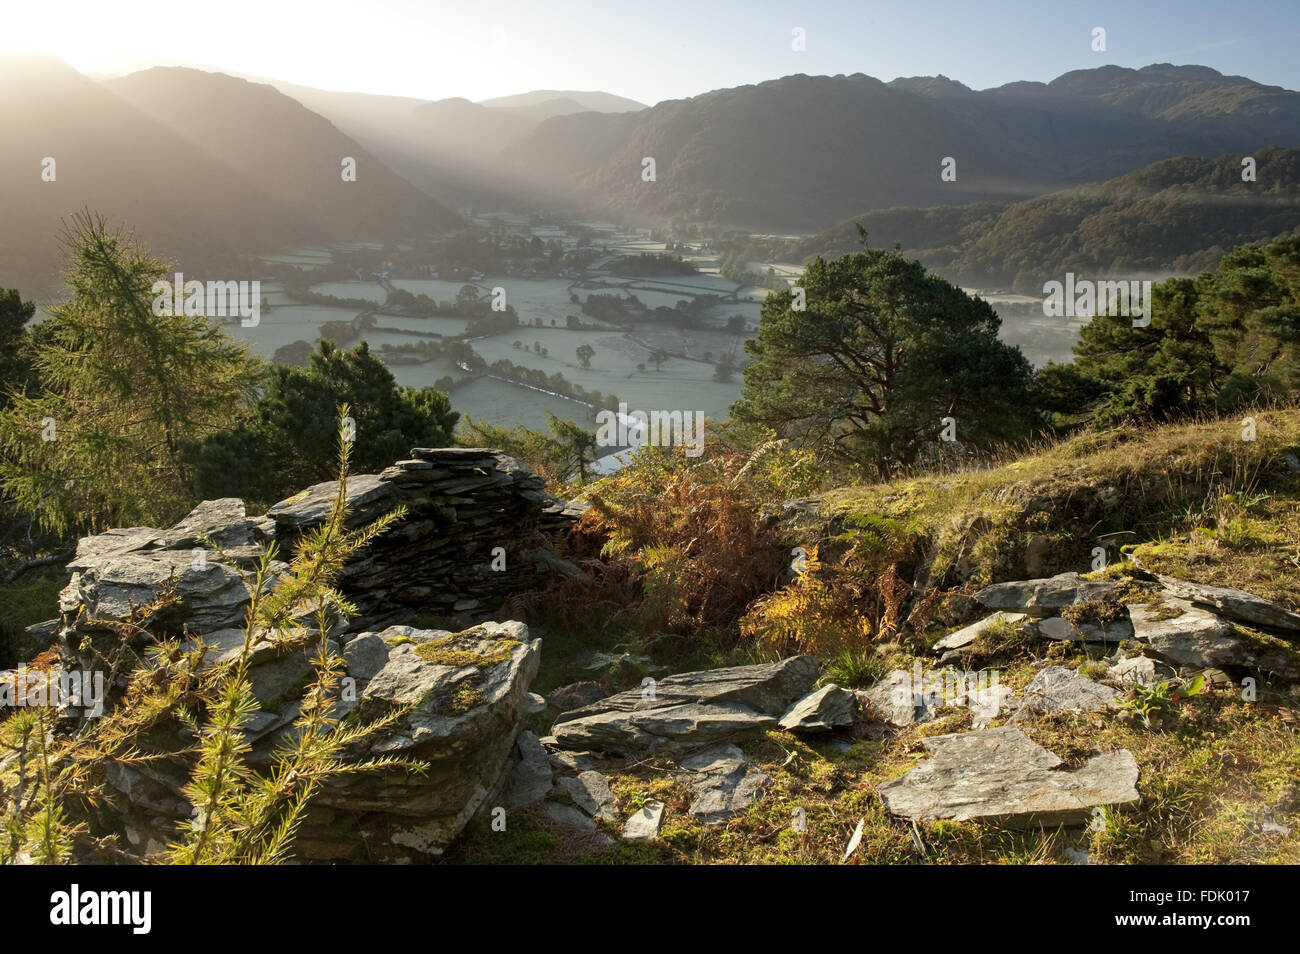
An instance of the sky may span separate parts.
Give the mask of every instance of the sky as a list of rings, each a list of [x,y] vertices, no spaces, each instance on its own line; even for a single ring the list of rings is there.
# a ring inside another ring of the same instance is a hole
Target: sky
[[[199,65],[330,89],[439,99],[454,96],[477,100],[535,89],[603,90],[650,104],[793,74],[865,73],[878,78],[942,74],[979,90],[1017,80],[1048,81],[1066,71],[1110,64],[1136,68],[1156,62],[1204,65],[1274,85],[1300,90],[1300,2],[1293,0],[1225,3],[1200,0],[1039,0],[799,0],[306,0],[0,0],[3,42],[46,50],[86,74],[120,74],[157,65]],[[1105,29],[1106,51],[1092,50],[1095,27]],[[793,50],[795,29],[803,30],[805,50]]]

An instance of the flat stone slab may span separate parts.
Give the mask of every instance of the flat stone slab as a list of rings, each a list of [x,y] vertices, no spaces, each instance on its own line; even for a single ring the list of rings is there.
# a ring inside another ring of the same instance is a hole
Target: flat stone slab
[[[568,794],[576,805],[592,817],[612,821],[618,817],[616,800],[604,775],[596,771],[588,770],[582,772],[576,777],[568,776],[558,779],[557,786]]]
[[[1087,581],[1074,571],[1047,578],[993,584],[974,593],[974,599],[989,609],[1023,611],[1036,616],[1055,615],[1057,611],[1071,605],[1113,598],[1116,591],[1115,583],[1107,581]]]
[[[623,837],[631,842],[651,841],[657,838],[662,822],[665,811],[664,803],[656,800],[646,801],[643,807],[628,818],[623,830]]]
[[[1220,615],[1242,622],[1300,633],[1300,614],[1290,611],[1279,605],[1244,591],[1184,581],[1159,574],[1157,577],[1166,591],[1174,596],[1194,603],[1213,607]]]
[[[331,511],[338,491],[338,481],[329,481],[314,485],[272,506],[266,513],[266,517],[272,519],[277,527],[299,531],[324,522]],[[362,474],[349,477],[347,484],[347,503],[350,513],[347,524],[354,526],[368,522],[380,511],[387,508],[373,506],[398,493],[393,483],[381,479],[379,475]]]
[[[706,827],[718,827],[734,816],[743,813],[772,781],[770,777],[756,768],[739,748],[733,745],[717,745],[684,760],[678,764],[685,772],[682,779],[690,785],[696,797],[689,808],[689,812],[701,820]]]
[[[1028,618],[1025,614],[998,611],[981,620],[953,632],[939,640],[932,648],[936,651],[948,651],[962,648],[972,643],[987,630],[1002,623],[1015,624],[1023,621]]]
[[[917,822],[942,819],[987,821],[1017,828],[1078,824],[1088,820],[1094,807],[1138,802],[1138,764],[1130,751],[1122,750],[1095,756],[1078,769],[1064,769],[1060,758],[1032,741],[1017,727],[1006,727],[931,737],[922,741],[934,757],[899,778],[881,785],[878,790],[888,812]]]
[[[1133,603],[1129,608],[1137,639],[1143,642],[1159,657],[1177,666],[1204,667],[1238,666],[1263,669],[1289,679],[1300,678],[1300,654],[1287,653],[1282,647],[1270,647],[1236,633],[1232,625],[1213,613],[1182,599],[1165,598],[1164,605],[1179,614],[1165,619],[1161,609]]]
[[[1059,616],[1049,616],[1034,620],[1025,624],[1024,628],[1027,633],[1035,637],[1058,641],[1109,643],[1118,643],[1134,637],[1134,627],[1129,619],[1120,619],[1104,623],[1088,622],[1074,622]]]
[[[1116,698],[1116,691],[1065,667],[1059,666],[1047,666],[1036,675],[1024,692],[1021,706],[1014,719],[1018,720],[1022,713],[1041,712],[1051,713],[1069,711],[1088,713],[1106,708]]]
[[[829,684],[805,696],[793,705],[778,722],[781,729],[800,734],[813,734],[826,733],[852,725],[855,720],[857,705],[854,695],[833,684]]]
[[[637,755],[652,753],[683,753],[718,742],[746,738],[777,726],[777,717],[812,688],[819,672],[816,660],[809,656],[795,656],[777,663],[694,672],[665,677],[653,686],[619,693],[568,713],[551,730],[560,748]]]

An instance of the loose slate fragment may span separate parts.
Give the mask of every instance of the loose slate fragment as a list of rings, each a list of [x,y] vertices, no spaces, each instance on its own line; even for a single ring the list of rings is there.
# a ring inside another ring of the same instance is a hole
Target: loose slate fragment
[[[975,623],[969,625],[947,635],[934,644],[933,648],[936,652],[957,649],[964,647],[975,641],[982,633],[996,625],[1003,623],[1015,624],[1023,621],[1027,618],[1025,614],[1019,613],[1009,613],[999,611]]]
[[[643,807],[628,819],[623,830],[623,837],[630,841],[650,841],[656,839],[661,826],[665,810],[664,802],[652,800],[645,803]]]
[[[779,721],[779,726],[784,730],[800,734],[826,733],[854,724],[856,710],[856,699],[852,694],[831,683],[807,695],[794,704]]]

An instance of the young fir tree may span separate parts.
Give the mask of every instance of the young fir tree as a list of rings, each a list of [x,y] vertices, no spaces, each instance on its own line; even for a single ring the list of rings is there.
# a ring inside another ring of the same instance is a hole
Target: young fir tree
[[[70,260],[65,276],[73,294],[69,301],[53,307],[33,359],[41,387],[33,394],[18,394],[0,415],[0,486],[19,508],[35,516],[43,528],[58,533],[107,525],[169,525],[192,505],[189,476],[181,454],[186,442],[227,428],[245,412],[260,376],[260,363],[204,317],[154,313],[154,281],[172,281],[171,267],[141,248],[128,233],[110,228],[100,216],[85,212],[76,215],[62,237]]]

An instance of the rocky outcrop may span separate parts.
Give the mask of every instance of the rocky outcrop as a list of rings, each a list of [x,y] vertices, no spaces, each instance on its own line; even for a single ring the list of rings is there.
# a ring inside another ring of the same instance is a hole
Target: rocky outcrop
[[[1300,615],[1244,591],[1189,582],[1165,576],[1147,575],[1122,594],[1115,582],[1086,580],[1075,573],[1064,573],[1050,578],[997,584],[978,591],[974,598],[988,609],[999,611],[940,640],[935,647],[952,653],[967,650],[978,635],[1005,621],[1032,638],[1086,643],[1098,646],[1136,641],[1144,655],[1174,669],[1236,668],[1240,670],[1260,670],[1273,677],[1291,681],[1300,680]],[[1155,676],[1156,666],[1144,666],[1129,659],[1122,673],[1141,668],[1149,682]],[[1006,609],[1017,608],[1028,616],[1018,619],[1007,616]],[[1136,675],[1127,681],[1143,681]]]
[[[557,563],[545,535],[569,527],[582,511],[544,493],[544,481],[504,454],[479,448],[420,449],[378,475],[356,475],[347,480],[348,524],[357,528],[402,506],[406,515],[346,564],[338,588],[361,610],[358,617],[330,631],[331,647],[344,657],[347,677],[334,714],[364,721],[397,708],[404,712],[395,724],[343,753],[345,761],[397,756],[424,765],[420,773],[401,768],[330,776],[314,797],[294,842],[301,860],[369,862],[414,861],[439,855],[477,811],[501,804],[528,804],[551,788],[549,759],[534,737],[518,739],[522,717],[546,705],[528,690],[538,666],[540,644],[521,623],[482,621],[483,613]],[[204,641],[210,666],[241,651],[250,592],[246,575],[257,565],[263,546],[276,544],[270,584],[285,573],[296,542],[328,517],[339,487],[327,481],[282,501],[260,516],[249,516],[239,499],[205,501],[171,529],[124,528],[85,538],[78,545],[56,623],[66,669],[94,666],[96,644],[128,640],[121,624],[152,604],[150,636]],[[97,820],[146,855],[175,840],[177,821],[190,815],[182,793],[194,740],[184,724],[165,722],[152,730],[142,744],[154,759],[112,767],[107,781],[122,796],[111,817]],[[277,633],[256,633],[248,677],[260,707],[246,727],[251,767],[269,767],[278,746],[292,737],[303,688],[314,679],[308,651]],[[417,615],[455,622],[457,630],[412,627]],[[522,768],[507,778],[507,764],[518,751]]]
[[[514,746],[529,683],[537,671],[540,644],[521,623],[485,624],[458,634],[401,627],[354,635],[344,647],[350,689],[336,703],[335,716],[366,721],[400,707],[406,711],[395,724],[368,737],[343,754],[344,760],[361,762],[380,757],[400,757],[425,764],[422,773],[402,767],[328,777],[311,802],[295,842],[295,854],[302,860],[341,862],[408,862],[434,857],[453,841],[473,815],[499,793],[507,757]],[[191,764],[182,752],[194,739],[181,725],[164,724],[147,736],[143,747],[154,759],[114,768],[107,779],[120,796],[116,820],[129,843],[149,854],[175,839],[175,824],[190,813],[181,793]],[[244,732],[253,749],[246,760],[254,767],[269,766],[277,748],[292,737],[303,685],[313,677],[302,650],[282,656],[270,654],[250,667],[249,678],[262,706]],[[357,642],[366,644],[363,654],[348,651]]]

